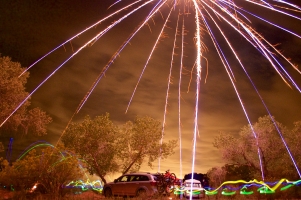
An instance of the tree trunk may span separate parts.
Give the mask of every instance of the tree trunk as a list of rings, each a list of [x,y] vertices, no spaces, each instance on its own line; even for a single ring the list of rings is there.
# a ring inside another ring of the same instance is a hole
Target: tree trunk
[[[131,168],[136,161],[137,161],[140,156],[141,156],[142,152],[140,151],[137,155],[136,157],[130,164],[123,172],[122,174],[126,174]]]

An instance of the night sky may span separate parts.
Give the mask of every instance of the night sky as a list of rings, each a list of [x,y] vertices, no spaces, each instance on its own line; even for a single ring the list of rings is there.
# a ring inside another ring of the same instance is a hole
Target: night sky
[[[110,67],[78,114],[73,118],[74,122],[82,120],[85,115],[95,116],[110,113],[110,117],[116,124],[121,125],[129,120],[134,120],[135,116],[150,116],[163,122],[167,88],[178,12],[173,12],[165,30],[165,37],[161,39],[146,68],[127,113],[125,112],[136,84],[165,20],[169,10],[166,5],[160,14],[156,14],[148,24],[133,38]],[[76,34],[130,2],[125,0],[109,8],[115,1],[111,0],[72,0],[58,1],[54,0],[42,1],[35,0],[21,1],[0,1],[0,52],[2,56],[8,56],[26,68],[41,57]],[[32,107],[39,107],[45,111],[54,119],[49,126],[48,135],[42,138],[15,138],[16,144],[28,145],[32,142],[42,139],[55,144],[80,103],[98,76],[117,50],[147,15],[154,5],[152,3],[126,19],[106,33],[93,44],[81,51],[63,66],[31,96]],[[203,32],[202,41],[206,48],[204,55],[209,65],[203,58],[203,63],[200,91],[197,147],[195,171],[201,173],[206,173],[210,168],[224,165],[219,154],[212,144],[213,139],[221,131],[236,134],[248,123],[226,72],[207,33]],[[292,128],[295,121],[301,120],[301,94],[294,88],[289,88],[261,54],[232,28],[221,20],[220,25],[231,42],[273,116],[287,127]],[[196,88],[196,79],[194,65],[196,59],[194,11],[191,6],[190,14],[184,17],[186,30],[181,91],[181,117],[183,173],[191,173],[191,167]],[[60,48],[30,69],[30,77],[26,86],[28,93],[32,91],[50,74],[86,42],[132,9],[129,9],[104,22]],[[252,123],[256,122],[259,117],[267,114],[255,91],[216,28],[210,24],[230,64],[236,79],[237,87]],[[297,65],[301,65],[301,39],[257,19],[246,13],[247,17],[253,21],[250,25],[280,50]],[[178,139],[178,98],[181,38],[178,34],[172,71],[172,81],[169,92],[164,140]],[[247,3],[243,3],[249,12],[256,13],[263,17],[300,34],[301,30],[300,21]],[[170,169],[179,175],[179,147],[173,156],[161,162],[161,170]],[[301,75],[286,64],[283,65],[299,86],[301,86]],[[146,167],[141,171],[157,171],[157,162],[153,170]],[[179,21],[180,28],[182,23],[182,15]],[[13,151],[19,149],[13,145]]]

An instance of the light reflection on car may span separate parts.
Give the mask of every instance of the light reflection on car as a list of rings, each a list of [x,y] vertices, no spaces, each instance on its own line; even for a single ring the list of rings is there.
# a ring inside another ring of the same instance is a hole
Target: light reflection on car
[[[205,196],[205,192],[203,187],[202,186],[201,182],[199,180],[191,179],[187,179],[189,180],[185,180],[184,183],[183,196],[186,198],[190,198],[190,195],[193,198],[198,198],[196,199],[204,198]]]

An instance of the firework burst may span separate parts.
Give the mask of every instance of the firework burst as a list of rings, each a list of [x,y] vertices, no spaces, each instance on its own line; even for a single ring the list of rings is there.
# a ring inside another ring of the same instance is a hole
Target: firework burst
[[[165,59],[170,60],[167,88],[165,102],[161,143],[164,138],[165,122],[169,100],[170,86],[173,80],[172,73],[176,66],[179,71],[178,91],[179,119],[179,136],[181,148],[181,104],[182,76],[188,77],[190,81],[186,89],[195,88],[195,105],[192,153],[192,173],[195,165],[197,138],[199,129],[198,122],[200,93],[201,83],[206,81],[211,63],[207,61],[206,54],[209,50],[216,53],[229,78],[248,122],[252,128],[252,124],[237,86],[237,82],[233,68],[239,66],[247,77],[265,108],[267,113],[271,116],[270,112],[259,92],[248,71],[248,64],[240,55],[240,49],[237,41],[247,42],[251,48],[255,48],[289,87],[301,92],[300,88],[291,75],[288,69],[293,69],[300,75],[300,71],[296,65],[278,49],[276,45],[256,29],[256,25],[266,24],[270,27],[274,27],[298,39],[301,38],[297,29],[291,30],[290,25],[273,19],[274,16],[292,19],[299,23],[301,10],[299,6],[287,1],[279,0],[270,1],[258,0],[242,0],[238,3],[233,0],[133,0],[129,1],[119,0],[112,3],[108,10],[109,14],[64,42],[43,56],[26,69],[29,70],[52,53],[65,46],[103,23],[109,23],[106,27],[79,46],[73,50],[69,57],[65,60],[32,91],[1,124],[1,126],[53,75],[69,61],[86,48],[95,44],[116,27],[121,26],[129,19],[133,19],[134,24],[140,19],[137,25],[111,57],[91,86],[89,90],[78,106],[74,115],[80,111],[100,81],[129,44],[144,29],[149,29],[149,33],[156,33],[146,59],[125,111],[129,111],[131,103],[135,100],[135,94],[146,70],[150,63],[153,56],[167,37],[173,41],[170,57]],[[188,32],[194,32],[194,44],[195,54],[187,55],[185,50],[192,45],[188,40]],[[300,176],[299,170],[283,138],[285,145]],[[261,156],[258,149],[259,160],[261,163]],[[262,169],[262,178],[264,181],[264,173]],[[253,130],[254,138],[258,137]],[[214,49],[207,49],[211,45]],[[182,158],[180,151],[180,164]],[[195,85],[191,85],[194,79]],[[160,171],[160,160],[158,172]],[[148,36],[144,37],[149,40]],[[229,56],[236,60],[230,59]]]

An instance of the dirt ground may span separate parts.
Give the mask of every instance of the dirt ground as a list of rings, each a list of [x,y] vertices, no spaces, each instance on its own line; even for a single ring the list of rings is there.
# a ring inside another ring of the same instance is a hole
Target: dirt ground
[[[74,195],[70,194],[67,195],[63,198],[60,199],[66,200],[71,199],[78,200],[82,199],[89,200],[100,199],[105,200],[105,198],[103,195],[99,194],[97,194],[91,191],[88,191],[83,193]],[[21,197],[16,197],[16,193],[11,191],[5,190],[0,190],[0,200],[7,200],[18,199]],[[23,198],[26,199],[35,199],[39,200],[46,199],[51,199],[47,197],[49,196],[47,195],[36,195],[34,196],[29,196]]]
[[[11,192],[7,190],[0,190],[0,198],[1,200],[8,199],[12,199],[13,197],[13,192]]]
[[[68,195],[67,199],[82,199],[95,200],[99,199],[106,200],[126,200],[127,198],[126,199],[121,197],[109,198],[105,198],[103,195],[97,194],[91,191],[90,191],[77,195]],[[162,197],[150,199],[144,199],[147,200],[167,200],[176,199],[176,197],[172,195],[169,197]],[[131,200],[140,200],[142,199],[136,198],[128,198]]]
[[[123,198],[105,198],[103,195],[95,193],[96,192],[91,191],[87,191],[79,194],[68,194],[64,197],[63,197],[58,200],[96,200],[100,199],[101,200],[126,200]],[[6,190],[0,190],[0,200],[10,200],[17,199],[19,200],[20,198],[15,196],[15,194],[17,193]],[[53,199],[47,195],[37,195],[35,196],[25,197],[21,199],[25,199],[38,200]],[[154,198],[157,200],[165,200],[176,199],[175,197],[171,195],[170,197],[166,197]],[[134,198],[129,198],[132,200],[140,200],[142,199]],[[151,199],[146,199],[149,200],[153,200]]]

